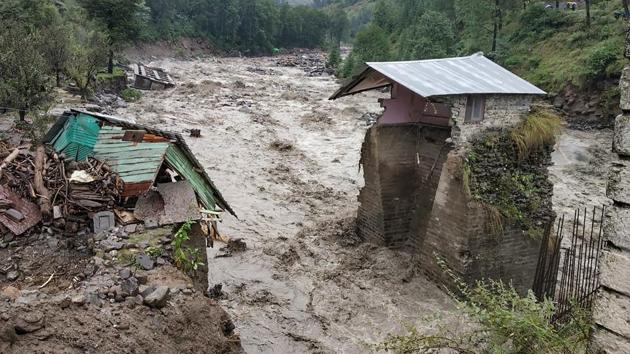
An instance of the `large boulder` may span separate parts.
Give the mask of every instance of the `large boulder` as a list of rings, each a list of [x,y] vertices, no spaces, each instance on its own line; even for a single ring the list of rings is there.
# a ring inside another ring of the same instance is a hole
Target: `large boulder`
[[[613,151],[621,156],[625,156],[630,157],[630,115],[623,114],[618,116],[615,121],[615,126],[613,140]]]
[[[616,247],[619,248],[630,250],[630,208],[613,207],[608,209],[604,225],[604,234],[606,235],[606,239]]]
[[[165,286],[160,286],[156,288],[146,296],[144,298],[144,304],[150,307],[157,308],[161,308],[165,306],[167,302],[169,297],[170,291],[169,287]]]

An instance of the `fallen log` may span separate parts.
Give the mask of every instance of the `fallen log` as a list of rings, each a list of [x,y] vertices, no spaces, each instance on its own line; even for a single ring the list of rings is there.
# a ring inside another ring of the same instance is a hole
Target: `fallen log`
[[[5,158],[0,166],[0,177],[2,177],[2,175],[3,169],[7,167],[19,154],[19,148],[15,148],[11,154],[10,154]]]
[[[50,201],[50,194],[44,183],[43,177],[44,173],[45,159],[46,155],[44,146],[39,146],[36,151],[34,181],[33,185],[35,190],[38,195],[38,203],[44,220],[50,220],[52,213],[52,207]]]

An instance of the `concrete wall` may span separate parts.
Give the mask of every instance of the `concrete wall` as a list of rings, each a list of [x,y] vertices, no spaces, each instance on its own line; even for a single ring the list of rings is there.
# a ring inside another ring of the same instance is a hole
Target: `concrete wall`
[[[365,184],[359,195],[358,228],[360,236],[369,242],[394,248],[400,248],[421,243],[418,239],[420,234],[416,230],[425,228],[441,172],[441,168],[449,150],[444,141],[451,135],[449,130],[415,124],[404,124],[402,125],[377,125],[368,130],[363,147],[361,162],[364,170]]]
[[[620,81],[621,99],[620,106],[624,113],[616,118],[614,137],[613,150],[618,156],[611,169],[607,189],[607,194],[614,204],[609,208],[604,223],[604,235],[608,246],[603,252],[600,262],[601,286],[595,302],[593,314],[595,324],[591,342],[589,348],[588,353],[630,353],[630,197],[630,67],[625,67]]]
[[[507,128],[513,126],[519,123],[525,114],[529,112],[533,97],[524,95],[485,95],[485,108],[483,121],[476,123],[465,123],[467,96],[459,96],[447,97],[446,100],[451,107],[451,125],[453,128],[453,141],[459,145],[463,145],[470,141],[475,135],[488,129]]]
[[[441,258],[451,271],[467,283],[472,285],[476,280],[487,279],[501,280],[506,284],[511,283],[519,293],[526,294],[533,284],[538,258],[540,242],[529,237],[520,229],[504,225],[504,232],[499,235],[494,234],[486,227],[488,218],[480,204],[471,200],[464,192],[461,169],[462,159],[461,152],[452,151],[449,155],[444,165],[430,216],[424,241],[420,248],[421,267],[433,279],[452,288],[456,288],[454,281],[444,270],[436,259]]]

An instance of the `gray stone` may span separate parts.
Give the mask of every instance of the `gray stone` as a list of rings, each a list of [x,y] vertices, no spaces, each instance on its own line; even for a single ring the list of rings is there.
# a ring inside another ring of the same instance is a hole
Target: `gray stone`
[[[165,306],[168,300],[170,291],[169,287],[165,286],[159,286],[153,291],[151,293],[144,297],[144,304],[150,307],[157,308],[161,308]]]
[[[9,271],[6,275],[7,279],[10,281],[14,281],[18,279],[19,277],[19,272],[14,270],[15,271]]]
[[[146,218],[144,221],[144,225],[146,229],[156,228],[159,226],[157,218]]]
[[[138,294],[139,288],[138,280],[134,277],[130,277],[130,278],[123,280],[120,285],[121,289],[121,294],[126,297],[129,296],[134,296]]]
[[[136,232],[137,226],[137,224],[129,224],[124,227],[125,232],[130,233],[128,234]]]
[[[593,315],[593,319],[597,324],[623,336],[630,338],[630,310],[630,298],[623,295],[607,291],[601,291],[596,301],[595,308]]]
[[[33,312],[28,312],[20,314],[17,318],[15,324],[15,330],[17,334],[22,334],[31,333],[36,331],[44,327],[44,318],[42,313],[35,311]]]
[[[148,279],[148,275],[146,273],[142,272],[136,272],[135,276],[137,279],[139,284],[147,284]]]
[[[630,353],[630,340],[627,339],[610,332],[604,329],[596,328],[591,338],[587,352],[590,354],[607,354]]]
[[[622,72],[619,85],[620,91],[620,108],[624,111],[630,111],[630,67],[625,67]]]
[[[626,163],[619,161],[614,163],[609,173],[607,191],[607,196],[616,202],[630,205],[630,163]]]
[[[70,307],[71,303],[72,305],[72,300],[70,297],[66,296],[64,297],[58,301],[58,305],[63,309]]]
[[[146,270],[150,270],[154,268],[154,262],[148,255],[144,254],[139,254],[136,258],[136,262],[142,269]]]
[[[630,296],[630,275],[630,258],[627,253],[611,250],[609,251],[604,251],[600,262],[601,270],[601,284],[603,286],[625,295]]]
[[[113,250],[119,250],[123,248],[124,247],[124,243],[107,239],[100,242],[100,246],[105,252],[109,252]]]
[[[124,268],[119,271],[119,276],[123,279],[127,279],[131,277],[132,273],[130,269],[128,268]]]
[[[86,302],[94,306],[101,307],[103,303],[99,296],[99,294],[94,292],[93,292],[86,294]]]
[[[604,233],[608,241],[612,243],[616,247],[630,250],[630,208],[625,208],[613,206],[608,209],[604,225]]]
[[[85,304],[86,302],[86,297],[84,294],[80,294],[75,296],[71,298],[71,300],[74,305],[81,306]]]
[[[113,212],[109,211],[98,212],[98,213],[94,214],[93,219],[93,229],[94,233],[98,233],[109,230],[115,227],[115,217]]]
[[[615,126],[613,138],[613,151],[620,155],[630,157],[630,115],[622,115],[617,116],[615,122]]]
[[[151,286],[140,286],[139,288],[140,294],[143,298],[147,296],[153,292],[156,288],[157,287]]]

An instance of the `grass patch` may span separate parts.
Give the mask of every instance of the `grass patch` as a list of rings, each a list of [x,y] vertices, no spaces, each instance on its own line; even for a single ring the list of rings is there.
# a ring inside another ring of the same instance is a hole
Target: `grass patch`
[[[560,131],[562,122],[560,117],[550,111],[541,109],[536,109],[528,117],[525,121],[511,132],[511,137],[517,149],[519,159],[523,160],[533,153],[542,150],[546,146],[555,144],[555,138]]]
[[[140,100],[142,97],[142,92],[136,89],[132,88],[125,88],[125,89],[121,91],[121,97],[127,102],[134,102]]]
[[[97,73],[97,80],[102,81],[111,80],[117,77],[121,77],[126,75],[123,69],[119,67],[114,67],[113,73],[109,74],[111,73],[103,72]]]

